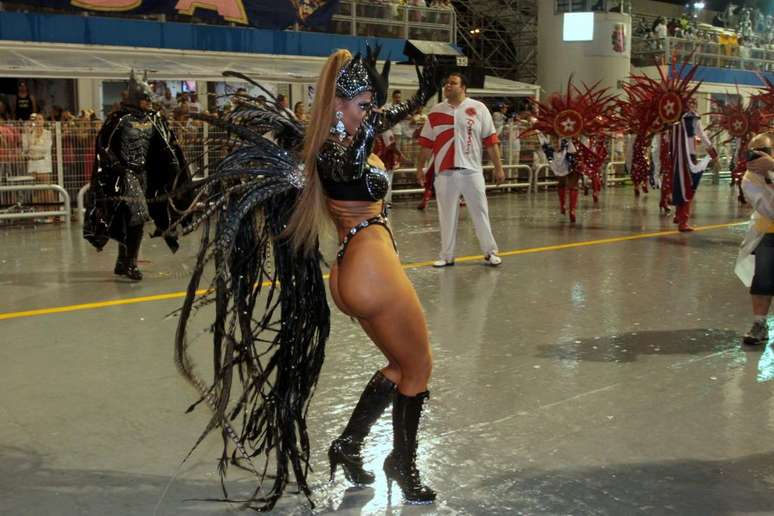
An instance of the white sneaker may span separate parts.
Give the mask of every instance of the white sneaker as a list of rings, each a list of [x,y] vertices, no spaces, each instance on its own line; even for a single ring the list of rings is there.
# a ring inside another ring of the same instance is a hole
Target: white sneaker
[[[455,263],[453,259],[449,261],[441,259],[440,259],[433,262],[432,266],[438,268],[446,267],[450,266],[454,266]]]
[[[484,259],[487,264],[491,266],[499,266],[502,262],[501,258],[495,254],[493,253],[492,253],[485,256]]]

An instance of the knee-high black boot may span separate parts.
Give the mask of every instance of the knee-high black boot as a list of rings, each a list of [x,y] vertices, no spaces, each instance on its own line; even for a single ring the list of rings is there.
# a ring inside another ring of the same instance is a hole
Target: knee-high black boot
[[[413,504],[432,503],[436,497],[436,493],[430,488],[422,484],[416,464],[417,440],[417,432],[424,402],[430,396],[428,391],[412,396],[406,396],[398,392],[396,395],[393,410],[393,423],[394,443],[392,451],[385,460],[384,469],[388,484],[388,494],[391,493],[391,486],[393,481],[397,482],[403,492],[405,501]]]
[[[395,384],[384,376],[381,371],[377,371],[366,386],[355,408],[345,429],[339,438],[333,441],[328,452],[330,462],[331,480],[333,480],[337,466],[341,465],[348,480],[355,484],[370,484],[374,482],[375,478],[373,474],[363,468],[363,460],[361,454],[361,447],[372,426],[380,417],[393,399],[396,388]]]
[[[137,281],[142,280],[143,276],[137,265],[137,260],[141,243],[143,236],[143,225],[129,227],[127,231],[127,261],[126,276],[130,279]]]
[[[118,255],[114,269],[114,274],[119,275],[125,275],[127,270],[128,263],[127,252],[127,245],[118,242]]]

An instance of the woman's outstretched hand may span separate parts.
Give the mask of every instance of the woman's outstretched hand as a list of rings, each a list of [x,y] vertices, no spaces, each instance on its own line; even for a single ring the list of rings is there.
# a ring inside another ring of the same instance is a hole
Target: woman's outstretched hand
[[[380,107],[386,104],[389,85],[389,76],[391,64],[390,60],[385,61],[381,74],[377,71],[376,67],[378,56],[382,47],[377,44],[373,51],[369,45],[366,45],[366,58],[365,60],[369,76],[374,88],[374,97],[373,102],[376,107]]]
[[[437,60],[434,56],[430,56],[426,60],[424,67],[421,70],[416,62],[415,65],[419,86],[419,93],[422,99],[422,104],[424,104],[438,92],[438,78],[436,77],[438,68],[437,67]]]

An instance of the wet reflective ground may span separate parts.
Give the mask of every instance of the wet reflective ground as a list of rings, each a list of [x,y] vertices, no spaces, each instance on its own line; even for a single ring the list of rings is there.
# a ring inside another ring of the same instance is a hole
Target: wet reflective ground
[[[336,311],[326,361],[309,416],[313,447],[314,512],[302,497],[289,495],[278,504],[277,514],[388,514],[693,515],[774,514],[774,349],[742,349],[739,339],[751,323],[749,296],[731,271],[744,226],[730,226],[684,235],[677,234],[504,256],[502,267],[491,269],[475,259],[441,271],[423,266],[408,270],[427,312],[435,358],[430,400],[420,435],[420,469],[440,496],[434,506],[405,507],[396,491],[388,502],[381,462],[391,447],[390,418],[379,421],[365,447],[369,464],[378,472],[374,488],[350,489],[340,472],[335,483],[328,483],[327,445],[341,431],[365,383],[383,361],[358,327]],[[219,515],[234,514],[232,506],[200,500],[220,495],[215,463],[221,447],[218,438],[208,439],[185,465],[177,467],[207,422],[206,410],[183,414],[195,395],[176,373],[171,356],[175,320],[164,317],[181,304],[178,298],[0,320],[0,515],[15,515]],[[156,295],[183,290],[193,241],[172,257],[159,242],[146,240],[143,250],[145,281],[134,285],[113,278],[114,247],[98,254],[79,238],[77,227],[0,228],[0,313]],[[672,230],[671,221],[658,215],[656,194],[636,201],[629,187],[606,190],[602,209],[590,209],[590,198],[582,198],[578,225],[572,228],[557,214],[555,192],[491,197],[492,225],[502,252]],[[423,214],[411,204],[398,205],[392,218],[404,263],[435,259],[439,243],[435,206]],[[745,220],[750,209],[738,207],[727,185],[704,184],[693,223],[700,226]],[[464,213],[458,241],[460,258],[479,253],[471,225]],[[252,491],[251,479],[232,468],[229,484],[235,497]],[[203,339],[196,354],[203,368],[208,362]]]

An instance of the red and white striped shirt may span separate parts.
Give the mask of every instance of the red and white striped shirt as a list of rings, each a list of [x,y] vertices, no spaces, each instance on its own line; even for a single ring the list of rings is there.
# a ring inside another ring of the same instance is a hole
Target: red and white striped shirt
[[[471,98],[466,98],[456,108],[445,101],[434,106],[428,115],[428,119],[421,131],[418,142],[421,146],[432,149],[437,170],[441,172],[455,168],[462,168],[482,172],[482,149],[498,143],[498,138],[490,112],[484,104]]]

